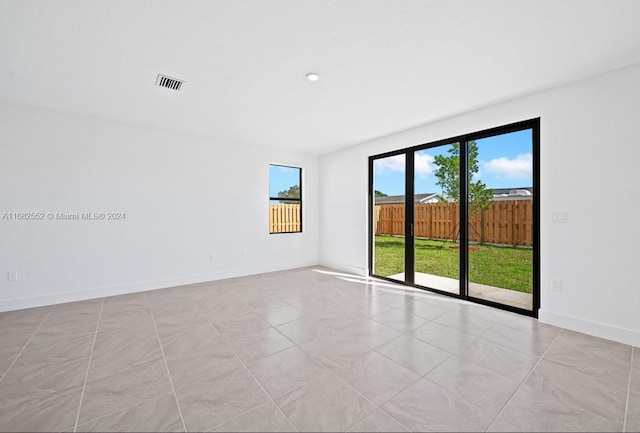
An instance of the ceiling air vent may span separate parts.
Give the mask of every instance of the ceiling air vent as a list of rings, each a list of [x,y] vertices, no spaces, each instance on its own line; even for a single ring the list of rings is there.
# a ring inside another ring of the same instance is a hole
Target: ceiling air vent
[[[177,91],[180,90],[182,85],[183,85],[184,81],[173,78],[159,74],[158,74],[156,82],[157,86],[163,87]]]

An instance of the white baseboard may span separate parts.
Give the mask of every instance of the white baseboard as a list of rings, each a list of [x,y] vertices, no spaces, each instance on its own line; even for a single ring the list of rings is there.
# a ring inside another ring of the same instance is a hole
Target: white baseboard
[[[212,273],[165,279],[94,288],[78,291],[62,292],[32,297],[10,299],[6,300],[0,300],[0,312],[16,310],[85,300],[132,293],[205,282],[270,272],[292,269],[317,265],[317,262],[297,262],[299,263],[263,266]]]
[[[638,347],[640,347],[640,332],[638,331],[618,327],[602,323],[596,322],[561,314],[540,309],[539,312],[539,321],[545,323],[557,326],[578,332],[587,334]]]
[[[319,263],[322,266],[336,270],[342,272],[364,277],[368,276],[367,269],[363,268],[346,265],[339,263],[329,262],[331,261],[320,260]]]

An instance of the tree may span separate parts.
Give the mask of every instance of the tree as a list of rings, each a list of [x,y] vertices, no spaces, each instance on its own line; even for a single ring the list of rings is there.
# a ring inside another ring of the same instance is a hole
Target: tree
[[[301,199],[300,193],[300,189],[299,185],[294,185],[285,190],[278,192],[278,198],[282,198]],[[287,204],[299,204],[299,201],[295,200],[280,200],[280,203]]]
[[[388,196],[388,195],[378,190],[376,190],[374,191],[375,197],[384,197]]]
[[[434,161],[438,167],[434,173],[438,180],[436,184],[441,187],[444,197],[448,200],[456,202],[460,202],[460,143],[454,143],[448,151],[450,156],[436,155]],[[469,209],[470,213],[488,209],[493,198],[493,190],[489,188],[479,179],[474,181],[474,176],[479,172],[478,159],[478,147],[475,141],[470,141],[468,145],[468,181]]]

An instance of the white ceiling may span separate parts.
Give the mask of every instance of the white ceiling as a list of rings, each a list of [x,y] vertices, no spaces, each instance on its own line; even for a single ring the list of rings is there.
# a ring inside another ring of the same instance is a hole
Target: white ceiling
[[[0,0],[0,100],[158,127],[232,141],[319,154],[548,87],[640,62],[640,0],[311,0],[153,0]],[[154,86],[158,72],[187,81],[179,93]],[[306,72],[319,72],[321,79],[314,83],[305,80]]]

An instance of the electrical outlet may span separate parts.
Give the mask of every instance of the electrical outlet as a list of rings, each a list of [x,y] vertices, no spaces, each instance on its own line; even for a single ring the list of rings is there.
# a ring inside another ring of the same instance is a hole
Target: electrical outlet
[[[552,291],[557,292],[558,292],[562,291],[562,281],[560,280],[553,280],[552,279],[551,284]]]
[[[16,270],[12,270],[7,272],[7,280],[10,281],[17,281],[18,279],[18,271]]]
[[[214,260],[214,255],[213,253],[209,253],[209,260],[212,261]]]
[[[565,212],[552,212],[552,223],[566,223],[567,219],[567,213]]]

